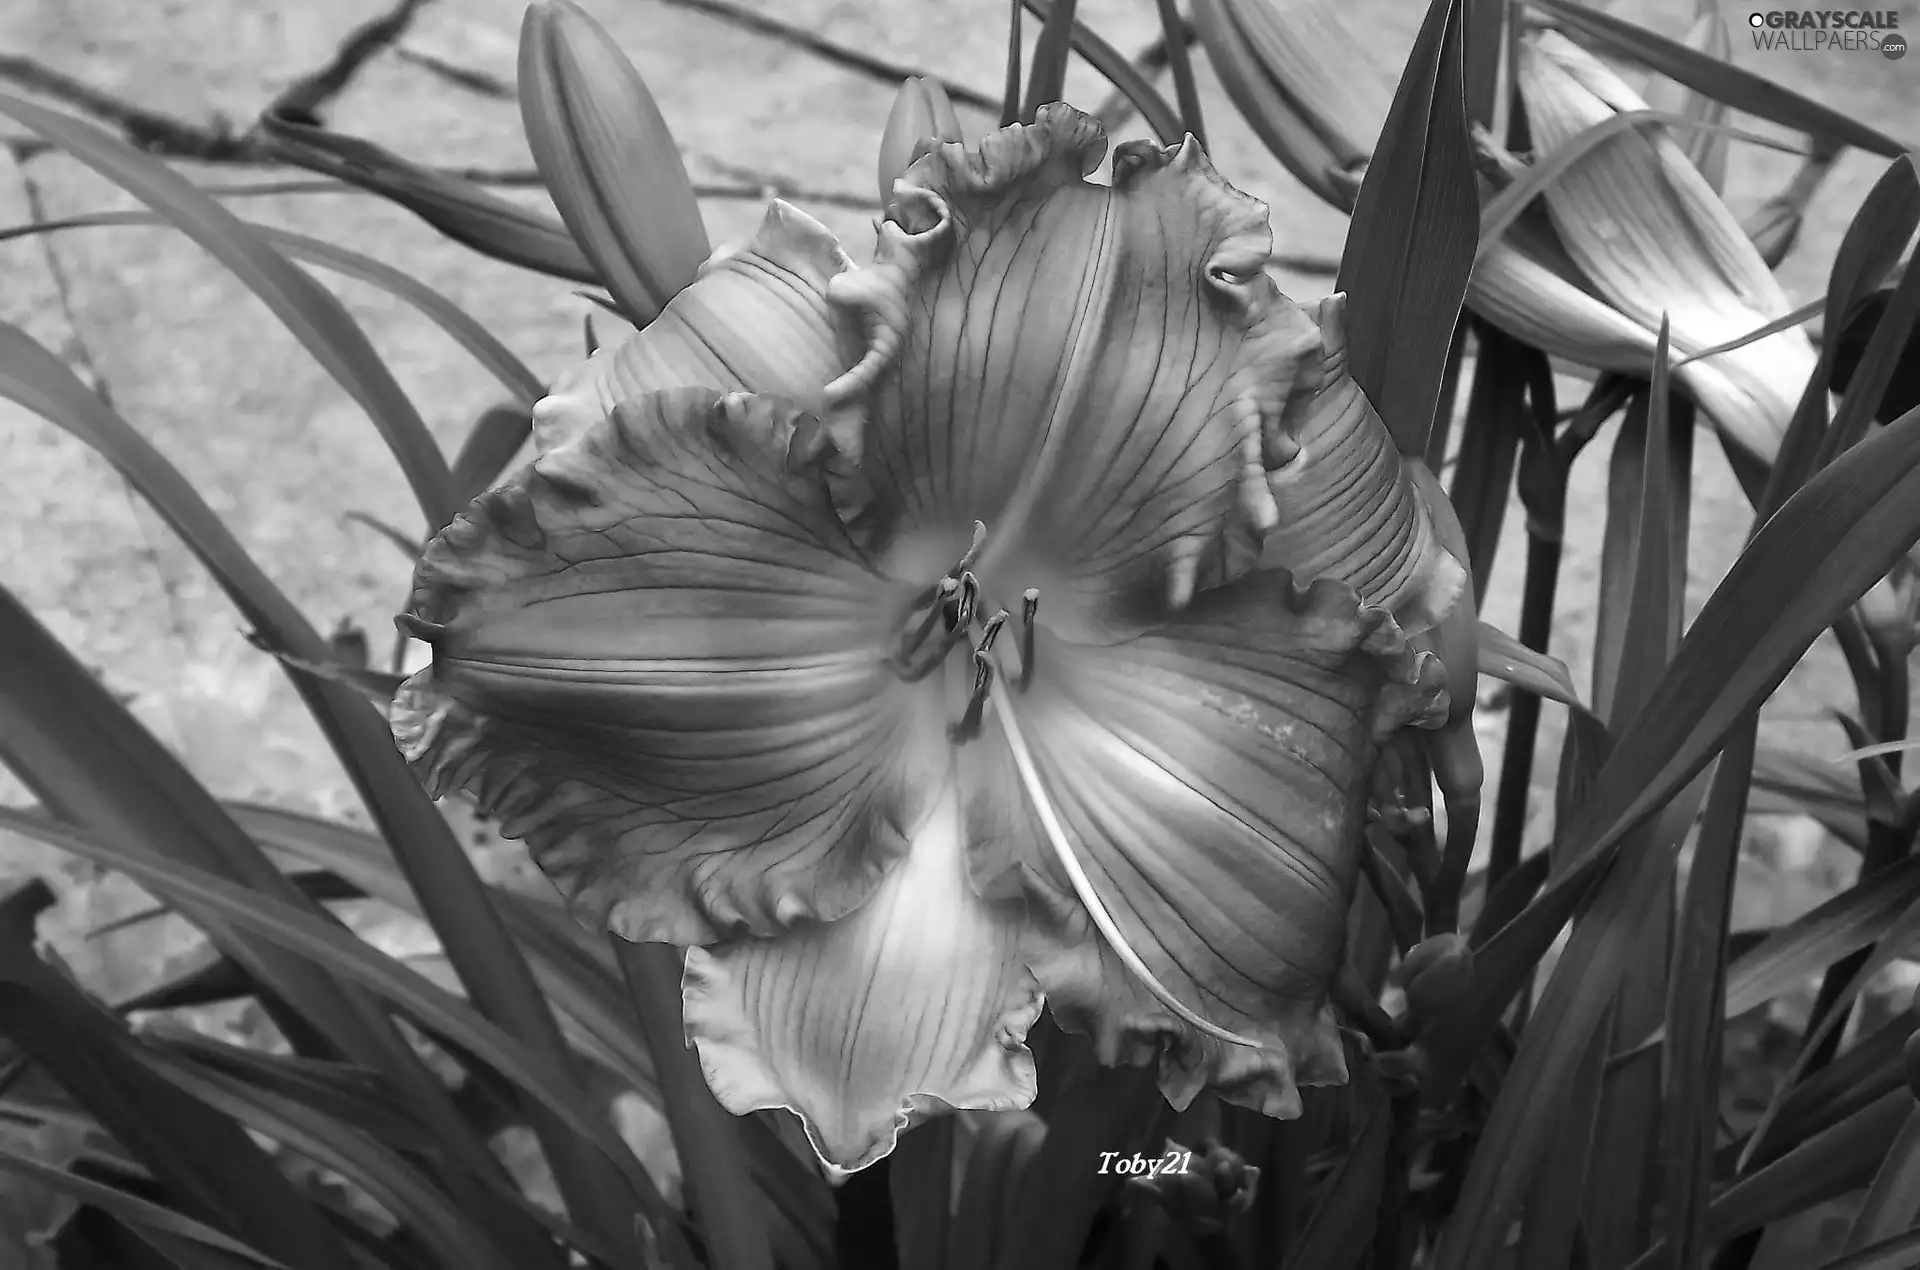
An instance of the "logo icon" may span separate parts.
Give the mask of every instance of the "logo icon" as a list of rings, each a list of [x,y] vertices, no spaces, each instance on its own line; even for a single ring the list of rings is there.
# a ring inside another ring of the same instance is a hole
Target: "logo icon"
[[[1754,28],[1761,28],[1765,23],[1764,15],[1758,12],[1754,12],[1749,14],[1749,25]]]
[[[1908,52],[1908,44],[1903,37],[1897,34],[1888,34],[1881,39],[1880,50],[1888,60],[1899,60]]]

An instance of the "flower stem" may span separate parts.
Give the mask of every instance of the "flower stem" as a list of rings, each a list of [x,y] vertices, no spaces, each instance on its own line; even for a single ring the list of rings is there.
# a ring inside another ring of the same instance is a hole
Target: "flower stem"
[[[737,1125],[713,1097],[696,1054],[685,1038],[681,988],[685,952],[669,944],[637,944],[608,936],[634,1004],[652,1058],[675,1148],[683,1167],[688,1203],[706,1245],[710,1270],[773,1270],[774,1262]]]

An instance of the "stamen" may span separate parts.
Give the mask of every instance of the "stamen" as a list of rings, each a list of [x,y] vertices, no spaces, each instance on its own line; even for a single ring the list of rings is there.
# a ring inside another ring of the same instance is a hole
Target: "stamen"
[[[977,647],[979,652],[990,652],[1002,628],[1010,617],[1006,609],[1000,609],[984,625],[983,632]]]
[[[977,560],[984,547],[987,530],[984,522],[975,520],[971,544],[956,564],[937,582],[929,586],[916,596],[910,607],[915,609],[932,603],[941,598],[948,583],[962,577]]]
[[[1225,1042],[1256,1049],[1263,1048],[1261,1043],[1215,1025],[1181,1003],[1149,970],[1114,922],[1073,852],[1011,710],[1003,688],[989,679],[988,687],[993,697],[997,715],[1020,777],[1048,841],[1087,913],[1120,961],[1161,1004],[1196,1030]]]
[[[1029,588],[1023,594],[1022,626],[1019,650],[1021,666],[1018,686],[1023,693],[1031,683],[1034,669],[1036,647],[1035,634],[1035,620],[1040,596],[1037,588]]]
[[[994,681],[994,666],[989,649],[984,646],[973,653],[975,677],[968,705],[961,721],[949,726],[948,733],[952,743],[964,743],[977,737],[980,731],[984,707]]]
[[[961,586],[957,578],[949,577],[940,580],[936,592],[939,602],[932,605],[913,635],[901,645],[901,650],[896,656],[896,661],[909,657],[922,646],[933,633],[944,611],[946,602],[958,594]]]
[[[946,601],[940,606],[948,632],[963,631],[972,625],[976,614],[979,592],[977,580],[971,572],[961,572],[959,576],[959,595]]]

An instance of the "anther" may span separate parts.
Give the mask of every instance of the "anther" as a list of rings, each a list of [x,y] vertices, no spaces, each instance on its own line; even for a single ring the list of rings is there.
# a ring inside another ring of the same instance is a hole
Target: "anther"
[[[980,733],[984,707],[992,687],[993,677],[993,662],[987,649],[983,647],[973,653],[975,673],[971,697],[960,723],[950,725],[948,731],[950,739],[955,743],[970,741]]]
[[[960,572],[959,577],[959,595],[942,602],[941,609],[948,632],[963,631],[972,625],[976,613],[979,592],[977,580],[971,572]]]
[[[978,650],[983,653],[991,650],[1002,628],[1010,616],[1006,610],[1001,609],[984,624],[983,631],[978,644]]]
[[[1035,621],[1039,600],[1039,591],[1030,587],[1022,595],[1022,624],[1019,651],[1021,665],[1018,687],[1024,691],[1029,685],[1032,678],[1036,648],[1035,633]]]
[[[945,610],[946,603],[959,594],[961,584],[957,578],[949,577],[940,580],[935,591],[936,602],[932,604],[919,626],[910,638],[903,643],[897,659],[909,657],[922,646],[933,633]]]
[[[943,600],[952,594],[947,587],[964,576],[977,560],[984,547],[987,530],[984,522],[975,521],[972,538],[969,547],[951,570],[937,582],[927,587],[915,599],[911,607],[916,608]]]

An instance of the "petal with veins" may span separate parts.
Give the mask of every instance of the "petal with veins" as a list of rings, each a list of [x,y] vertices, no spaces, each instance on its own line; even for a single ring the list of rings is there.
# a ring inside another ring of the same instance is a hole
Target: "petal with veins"
[[[433,793],[470,789],[570,898],[580,919],[632,939],[705,944],[739,930],[768,934],[804,917],[832,920],[863,902],[906,849],[905,829],[922,818],[948,763],[937,685],[903,685],[881,666],[881,622],[899,607],[894,588],[873,576],[841,528],[818,472],[788,468],[788,440],[801,413],[773,399],[682,389],[626,405],[505,487],[485,495],[434,540],[419,565],[407,627],[434,644],[434,664],[405,683],[392,710],[396,740]]]
[[[616,405],[661,389],[710,385],[720,390],[780,394],[810,409],[818,406],[822,389],[858,357],[859,341],[826,299],[829,280],[853,266],[830,231],[800,210],[776,199],[754,238],[742,248],[714,255],[694,283],[675,296],[656,320],[618,344],[607,345],[564,374],[534,410],[535,443],[542,454],[572,439],[608,415]]]
[[[684,988],[686,1026],[718,1100],[733,1113],[784,1107],[800,1115],[822,1160],[839,1169],[856,1171],[890,1152],[900,1131],[923,1116],[956,1107],[1000,1111],[1030,1106],[1035,1092],[1034,1061],[1023,1041],[1043,1006],[1038,984],[1021,959],[1022,905],[1016,900],[982,901],[970,887],[959,799],[950,784],[911,834],[908,855],[860,908],[832,923],[805,923],[773,939],[746,939],[688,952]]]
[[[1437,724],[1447,713],[1444,673],[1434,658],[1411,650],[1388,614],[1360,607],[1352,589],[1329,581],[1298,591],[1285,573],[1262,571],[1200,596],[1180,619],[1133,641],[1101,648],[1050,643],[1039,652],[1040,675],[1007,715],[1033,755],[1039,790],[1023,789],[1003,751],[972,754],[971,792],[976,809],[1027,808],[1037,796],[1050,802],[1097,898],[1154,980],[1212,1026],[1261,1042],[1258,1050],[1204,1037],[1147,992],[1090,926],[1078,894],[1034,815],[1013,811],[981,843],[974,866],[984,894],[1005,893],[1017,876],[1035,904],[1032,963],[1057,1019],[1092,1034],[1105,1062],[1162,1060],[1162,1089],[1181,1106],[1204,1084],[1270,1115],[1297,1115],[1299,1084],[1338,1083],[1346,1073],[1324,996],[1344,952],[1345,920],[1356,878],[1367,779],[1381,741],[1404,723]]]
[[[902,176],[871,267],[836,276],[829,293],[865,325],[869,354],[828,392],[828,401],[866,415],[862,444],[881,542],[911,559],[950,559],[976,519],[991,532],[979,569],[983,584],[1041,588],[1053,629],[1085,639],[1111,638],[1188,599],[1201,561],[1232,524],[1270,525],[1274,516],[1259,459],[1259,436],[1318,354],[1318,333],[1262,272],[1272,244],[1265,206],[1222,181],[1193,141],[1168,149],[1130,142],[1115,150],[1111,187],[1086,181],[1106,150],[1106,135],[1091,117],[1060,105],[1043,107],[1035,124],[1002,129],[972,149],[949,143],[929,151]]]
[[[1386,426],[1348,371],[1343,294],[1320,301],[1317,316],[1323,359],[1314,393],[1299,399],[1279,421],[1287,453],[1269,455],[1268,483],[1279,518],[1262,543],[1261,567],[1285,569],[1304,582],[1329,577],[1355,588],[1364,603],[1389,611],[1408,635],[1430,627],[1448,612],[1465,586],[1465,569],[1437,540],[1432,510],[1397,450]]]

